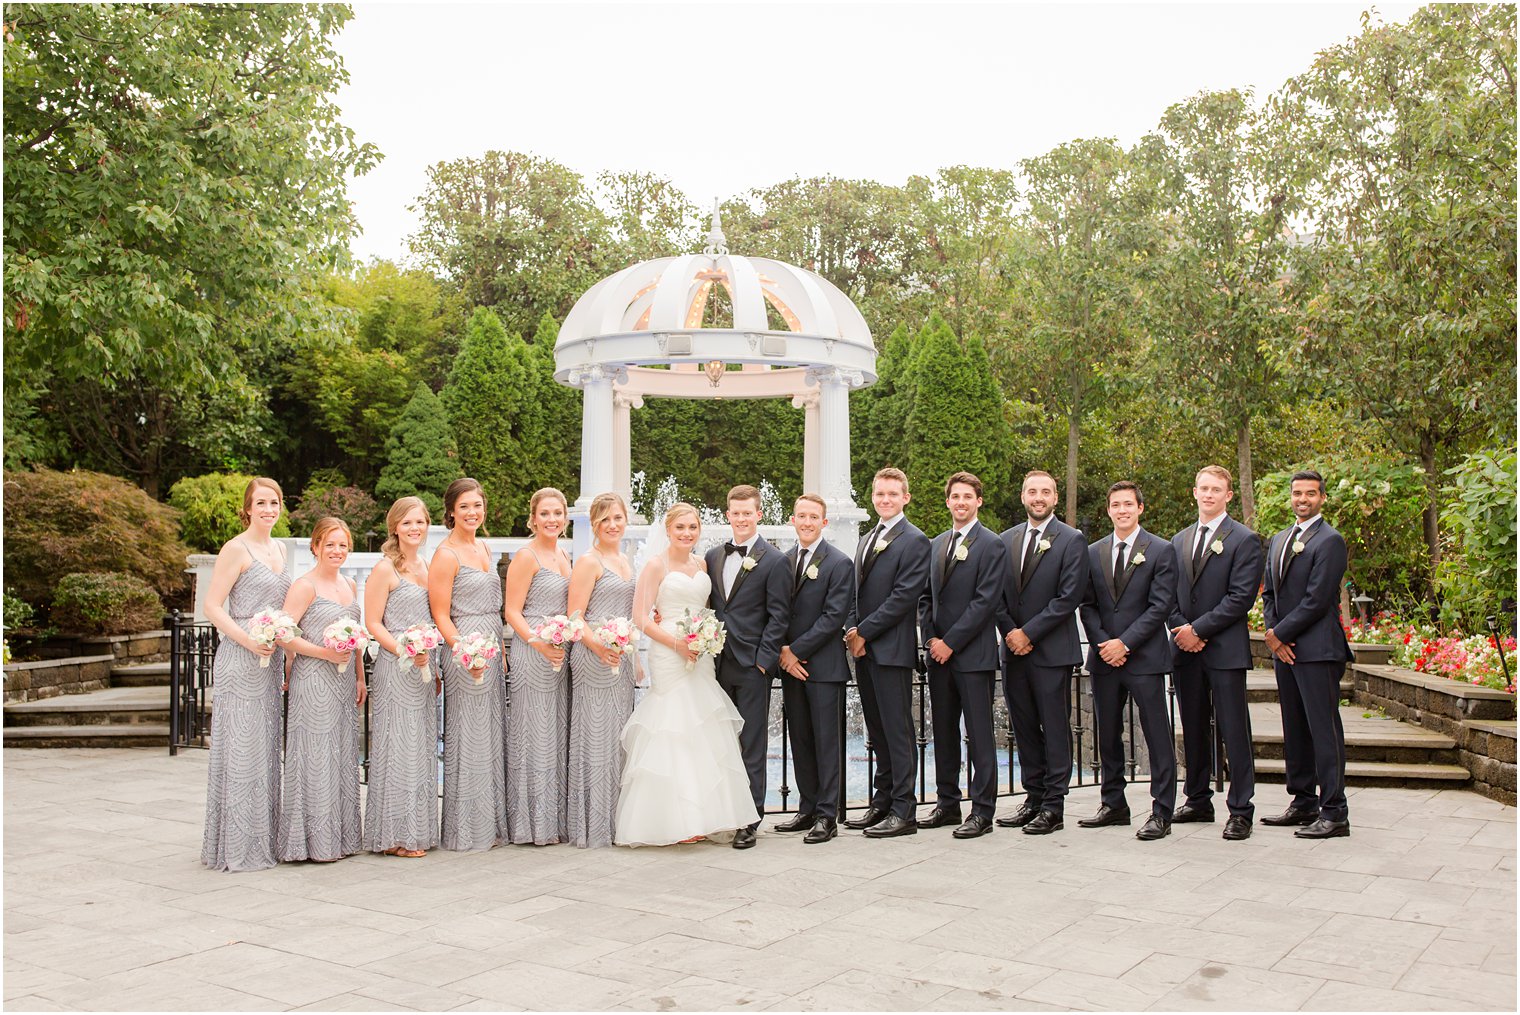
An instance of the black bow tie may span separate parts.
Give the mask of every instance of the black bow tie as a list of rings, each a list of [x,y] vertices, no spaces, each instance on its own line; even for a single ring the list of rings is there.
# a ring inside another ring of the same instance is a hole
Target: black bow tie
[[[744,553],[746,548],[742,545],[736,544],[732,542],[725,542],[724,546],[725,556],[736,553]]]

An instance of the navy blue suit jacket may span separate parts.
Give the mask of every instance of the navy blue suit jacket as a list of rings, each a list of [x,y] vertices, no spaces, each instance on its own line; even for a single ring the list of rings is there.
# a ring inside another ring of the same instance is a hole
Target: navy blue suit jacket
[[[1188,653],[1174,646],[1175,658],[1197,657],[1206,668],[1221,670],[1251,668],[1252,662],[1247,616],[1257,596],[1263,572],[1264,553],[1259,536],[1247,527],[1224,514],[1210,531],[1210,548],[1206,548],[1199,570],[1194,574],[1192,564],[1197,522],[1174,535],[1172,544],[1177,560],[1177,602],[1168,626],[1175,628],[1191,623],[1195,633],[1208,642],[1200,653]],[[1214,553],[1213,545],[1222,546],[1222,552]]]
[[[1289,548],[1286,573],[1278,575],[1278,563],[1291,528],[1278,532],[1269,543],[1263,592],[1265,624],[1282,641],[1292,645],[1296,661],[1308,662],[1346,662],[1353,658],[1340,618],[1339,595],[1347,564],[1347,547],[1341,534],[1321,518],[1299,537],[1304,549],[1296,554]]]
[[[1010,573],[1004,588],[998,615],[998,627],[1003,635],[1020,628],[1032,641],[1032,651],[1023,658],[1032,665],[1047,667],[1075,667],[1082,662],[1076,615],[1087,590],[1088,561],[1087,544],[1081,531],[1052,518],[1044,530],[1051,548],[1035,556],[1026,583],[1021,571],[1028,520],[1005,531],[999,536],[1009,557]]]
[[[756,678],[760,677],[759,666],[768,675],[776,668],[788,621],[791,577],[786,567],[785,555],[759,536],[749,552],[756,560],[756,566],[746,571],[742,566],[735,580],[733,598],[726,597],[723,583],[724,547],[720,545],[708,551],[705,558],[712,583],[710,601],[717,618],[724,623],[728,635],[723,652],[731,655],[747,670],[753,670]]]
[[[925,646],[934,637],[942,640],[953,650],[948,666],[952,671],[969,672],[997,670],[999,659],[996,613],[1008,576],[1008,554],[1001,540],[978,521],[971,527],[961,544],[966,550],[966,560],[945,562],[951,530],[941,533],[931,542],[930,581],[920,600],[920,626]]]
[[[867,657],[874,663],[884,666],[912,668],[918,661],[918,605],[929,581],[931,552],[929,537],[904,517],[879,542],[869,561],[860,558],[867,551],[863,541],[856,561],[858,634],[865,640]]]
[[[1114,585],[1112,563],[1114,536],[1108,535],[1089,546],[1089,590],[1080,611],[1089,641],[1088,669],[1095,677],[1116,671],[1100,658],[1097,645],[1116,637],[1130,650],[1123,670],[1138,674],[1165,674],[1171,671],[1171,648],[1165,624],[1173,611],[1176,593],[1175,552],[1169,542],[1138,527],[1119,584]]]
[[[817,578],[810,578],[805,574],[800,584],[795,581],[798,546],[787,554],[786,568],[792,581],[790,617],[785,642],[804,664],[811,682],[846,682],[850,675],[843,632],[854,625],[854,581],[852,560],[824,539],[820,539],[809,566],[809,571],[817,567]]]

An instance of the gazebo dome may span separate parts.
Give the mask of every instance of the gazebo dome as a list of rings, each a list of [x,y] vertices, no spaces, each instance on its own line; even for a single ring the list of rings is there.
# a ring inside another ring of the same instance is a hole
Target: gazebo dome
[[[707,248],[701,253],[652,259],[631,265],[593,285],[576,303],[560,329],[555,351],[557,381],[575,385],[574,370],[597,365],[618,369],[643,366],[720,363],[790,367],[831,367],[848,372],[855,387],[875,381],[875,346],[864,318],[846,294],[820,275],[782,261],[728,254],[715,211]],[[722,286],[731,307],[731,320],[717,320],[712,306],[714,286]],[[696,371],[687,397],[723,397]]]

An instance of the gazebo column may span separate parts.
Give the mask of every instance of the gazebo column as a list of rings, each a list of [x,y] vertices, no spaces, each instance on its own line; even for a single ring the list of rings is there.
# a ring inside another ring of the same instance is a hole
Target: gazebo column
[[[631,500],[631,409],[644,407],[641,395],[616,390],[613,397],[613,422],[612,426],[613,476],[611,489],[621,495],[626,503]],[[629,522],[635,522],[631,516]]]
[[[803,491],[814,492],[821,490],[819,428],[819,412],[820,396],[818,390],[809,390],[796,394],[792,399],[793,408],[802,408],[805,414],[804,431]]]
[[[848,394],[851,388],[862,386],[864,381],[860,373],[831,367],[811,368],[806,377],[817,386],[817,446],[818,476],[816,489],[828,503],[829,535],[835,545],[852,553],[858,540],[859,523],[867,517],[865,512],[856,506],[851,495],[851,460]]]
[[[588,524],[590,504],[597,494],[614,489],[615,459],[613,436],[614,420],[614,398],[613,383],[617,373],[615,369],[600,365],[592,365],[572,371],[569,381],[583,390],[583,410],[580,481],[580,492],[571,510],[573,526],[573,550],[578,554],[590,548],[592,542]]]

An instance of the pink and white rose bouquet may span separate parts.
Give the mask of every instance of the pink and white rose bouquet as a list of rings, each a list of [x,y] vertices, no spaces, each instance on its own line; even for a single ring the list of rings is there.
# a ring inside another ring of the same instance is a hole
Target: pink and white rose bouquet
[[[426,656],[444,643],[441,634],[435,626],[427,624],[419,624],[407,628],[398,639],[398,645],[404,654],[409,657],[420,672],[421,681],[426,682],[430,676]],[[420,657],[423,661],[418,663]]]
[[[255,644],[266,647],[286,642],[300,635],[300,630],[293,618],[279,610],[267,608],[260,611],[250,620],[248,631]],[[260,668],[268,668],[271,656],[260,656]]]
[[[491,659],[495,658],[500,652],[500,645],[498,640],[488,635],[476,632],[462,635],[456,640],[452,650],[453,659],[466,669],[477,684],[483,682],[485,669]]]
[[[358,621],[348,618],[343,618],[328,625],[323,634],[323,643],[327,648],[342,652],[356,652],[362,650],[370,641],[369,635]],[[347,672],[351,659],[340,667],[339,674]]]
[[[703,609],[694,613],[688,609],[675,625],[677,633],[684,641],[687,647],[698,655],[710,655],[715,657],[720,654],[726,641],[726,628],[711,609]],[[687,669],[693,668],[695,663],[687,663]]]
[[[539,624],[530,628],[533,641],[564,649],[574,642],[581,640],[585,629],[584,621],[563,615],[546,616]],[[563,664],[553,666],[554,672],[559,673]]]
[[[591,636],[604,647],[616,650],[625,656],[634,654],[637,650],[637,644],[642,634],[630,619],[621,617],[611,617],[589,629]]]

